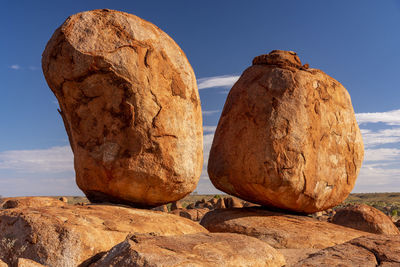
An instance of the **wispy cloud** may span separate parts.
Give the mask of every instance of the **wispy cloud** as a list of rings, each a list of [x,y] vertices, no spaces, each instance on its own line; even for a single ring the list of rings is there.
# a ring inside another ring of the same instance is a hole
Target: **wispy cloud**
[[[366,149],[365,152],[365,162],[378,161],[399,161],[400,163],[400,149],[394,148],[377,148],[375,149]]]
[[[216,129],[217,126],[203,126],[203,130],[206,134],[206,132],[209,133],[214,133]]]
[[[212,115],[217,113],[221,111],[219,110],[204,110],[203,109],[202,114],[207,116],[208,115]]]
[[[12,150],[8,151],[0,152],[0,169],[13,170],[19,172],[28,173],[51,172],[55,173],[69,171],[73,171],[73,155],[71,150],[69,146],[64,146],[60,147],[52,147],[48,149],[32,150]]]
[[[356,118],[358,123],[361,125],[361,124],[372,123],[384,123],[390,125],[400,125],[400,109],[396,110],[394,110],[385,112],[365,113],[360,113],[356,114]]]
[[[16,64],[12,65],[8,68],[15,70],[17,70],[21,69],[20,65]]]
[[[218,76],[202,78],[198,79],[198,89],[202,89],[218,87],[232,87],[234,83],[238,80],[240,76],[232,75],[226,75],[222,76]]]
[[[388,144],[392,144],[399,143],[400,141],[400,128],[395,128],[387,129],[383,129],[375,131],[374,131],[367,129],[361,129],[362,137],[363,135],[364,146],[367,148],[380,145]]]

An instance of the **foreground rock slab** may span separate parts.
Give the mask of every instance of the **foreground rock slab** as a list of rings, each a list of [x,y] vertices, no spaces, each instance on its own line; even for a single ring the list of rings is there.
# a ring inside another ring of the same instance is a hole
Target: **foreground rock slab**
[[[367,232],[378,234],[387,234],[391,235],[396,234],[400,234],[399,230],[390,218],[382,212],[377,209],[365,204],[356,204],[337,210],[336,209],[336,213],[332,219],[332,222],[336,224],[348,227]]]
[[[184,53],[170,37],[154,25],[133,15],[111,10],[104,9],[79,13],[71,16],[57,29],[48,43],[42,57],[42,66],[46,81],[58,100],[60,106],[60,110],[73,152],[77,184],[91,202],[109,202],[127,204],[133,206],[154,207],[183,198],[195,189],[201,173],[203,161],[202,146],[203,141],[201,108],[195,75]]]
[[[234,267],[241,266],[274,266],[279,267],[285,265],[285,259],[279,252],[265,243],[253,238],[242,235],[234,234],[222,234],[216,233],[206,234],[196,234],[164,237],[166,236],[147,236],[135,235],[114,247],[108,252],[98,261],[91,266],[93,267],[108,266],[155,266],[230,266]]]
[[[126,236],[133,233],[148,233],[153,232],[160,235],[177,235],[209,232],[198,224],[188,219],[166,213],[146,210],[135,209],[116,206],[99,205],[77,206],[67,204],[61,207],[30,207],[9,209],[0,211],[0,259],[9,264],[16,265],[18,258],[26,258],[47,266],[77,266],[81,264],[87,264],[97,259],[103,254],[117,244],[125,240]]]
[[[344,266],[373,267],[377,266],[390,267],[400,266],[400,235],[371,235],[358,238],[342,244],[327,248],[310,255],[305,259],[292,266],[301,267],[328,266]]]
[[[312,213],[330,208],[339,204],[347,197],[353,188],[362,163],[364,151],[362,139],[348,92],[339,82],[317,69],[310,69],[302,65],[296,53],[287,51],[275,50],[269,54],[256,57],[253,61],[253,65],[244,71],[229,93],[215,133],[208,163],[208,174],[213,184],[220,190],[250,202],[299,212]]]
[[[203,218],[200,223],[211,232],[225,232],[242,234],[254,237],[259,239],[278,249],[306,249],[310,248],[317,249],[321,249],[343,243],[352,239],[368,234],[368,233],[341,226],[326,222],[316,220],[310,217],[298,215],[293,215],[270,211],[259,208],[243,208],[241,209],[220,209],[208,212]]]

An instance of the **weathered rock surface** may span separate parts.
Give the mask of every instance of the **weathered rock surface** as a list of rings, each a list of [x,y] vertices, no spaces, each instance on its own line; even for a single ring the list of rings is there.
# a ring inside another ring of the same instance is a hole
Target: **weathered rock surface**
[[[45,267],[45,266],[34,261],[29,259],[19,258],[18,261],[17,266],[20,267]]]
[[[151,236],[135,235],[114,247],[97,262],[92,267],[109,266],[184,266],[271,266],[284,266],[285,261],[282,255],[277,251],[268,245],[254,238],[236,234],[224,234],[215,233],[211,234],[197,234],[163,237],[165,236]]]
[[[133,15],[116,11],[103,9],[79,13],[68,18],[61,27],[57,29],[48,43],[42,57],[42,66],[47,83],[59,101],[61,113],[74,155],[74,161],[77,185],[92,202],[109,202],[126,204],[134,206],[157,206],[180,199],[195,189],[201,172],[203,159],[202,150],[202,116],[195,75],[185,55],[179,47],[169,36],[154,25]]]
[[[208,173],[213,184],[220,190],[245,200],[263,205],[301,212],[311,213],[332,207],[342,202],[353,188],[363,160],[363,144],[348,92],[340,83],[319,70],[303,68],[296,53],[278,50],[254,59],[253,65],[246,70],[230,91],[215,133],[208,164]]]
[[[0,259],[0,267],[8,267],[8,264],[7,264],[3,261]]]
[[[161,212],[105,205],[90,205],[82,206],[65,204],[61,207],[28,207],[0,210],[0,259],[14,266],[19,258],[30,259],[47,266],[77,266],[83,263],[89,263],[97,258],[117,244],[125,240],[126,236],[133,233],[147,233],[152,232],[162,235],[176,235],[209,232],[198,224],[188,219]]]
[[[400,234],[399,230],[394,224],[390,218],[382,212],[377,209],[365,204],[356,204],[337,210],[332,220],[333,223],[344,226],[367,232],[378,234],[386,234],[391,235],[396,234]]]
[[[310,217],[299,215],[294,215],[270,211],[259,208],[242,208],[240,209],[218,209],[207,213],[203,218],[200,223],[211,232],[224,232],[237,233],[255,237],[278,249],[305,249],[310,248],[321,249],[343,243],[352,239],[368,234],[368,233],[341,226],[326,222],[319,221]]]
[[[176,215],[193,220],[194,221],[200,221],[204,216],[204,215],[210,211],[208,208],[196,208],[192,209],[176,209],[170,212],[175,215]]]
[[[344,266],[373,267],[377,266],[390,267],[400,266],[400,235],[370,235],[357,238],[345,243],[324,249],[311,255],[307,258],[292,266],[310,267],[319,266]]]
[[[9,198],[4,198],[4,201],[1,206],[4,209],[22,208],[27,207],[44,207],[48,206],[55,207],[60,207],[65,205],[65,203],[57,199],[49,197],[11,197]]]

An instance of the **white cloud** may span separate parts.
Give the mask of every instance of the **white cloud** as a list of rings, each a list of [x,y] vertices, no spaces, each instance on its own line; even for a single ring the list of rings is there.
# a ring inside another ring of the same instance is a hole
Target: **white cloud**
[[[375,161],[394,161],[398,160],[400,163],[400,149],[394,148],[379,148],[375,149],[366,149],[365,151],[364,162]]]
[[[374,131],[367,129],[361,129],[361,131],[365,148],[367,148],[380,145],[388,144],[392,144],[399,143],[400,141],[400,128],[395,127],[397,128],[386,129],[382,129],[380,130]]]
[[[399,190],[400,186],[400,169],[398,168],[393,169],[383,168],[377,168],[367,165],[366,165],[361,168],[359,176],[356,181],[356,184],[353,192],[394,192]]]
[[[14,70],[18,70],[22,68],[17,64],[13,64],[15,65],[11,65],[10,68]]]
[[[0,152],[0,169],[12,170],[20,172],[29,173],[51,172],[54,173],[69,171],[73,171],[73,155],[70,146],[63,146],[61,147],[52,147],[48,149],[32,150],[15,150]]]
[[[385,123],[389,125],[400,125],[400,109],[396,110],[394,110],[385,112],[365,113],[360,113],[356,114],[356,118],[358,123],[361,125],[361,124],[372,123]]]
[[[220,110],[206,110],[202,111],[202,114],[205,115],[205,116],[214,114],[220,112]]]
[[[224,76],[219,76],[209,77],[198,79],[198,90],[203,89],[217,87],[232,87],[234,83],[238,80],[240,76],[226,75]]]

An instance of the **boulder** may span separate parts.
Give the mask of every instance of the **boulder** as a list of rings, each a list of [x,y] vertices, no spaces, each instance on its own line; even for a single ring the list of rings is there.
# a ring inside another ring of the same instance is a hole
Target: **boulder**
[[[134,235],[114,247],[92,266],[94,267],[107,266],[119,266],[123,267],[134,266],[234,266],[274,266],[279,267],[285,265],[285,259],[280,253],[268,245],[254,238],[236,234],[223,234],[216,233],[212,234],[196,234],[164,237],[166,236]]]
[[[152,232],[162,235],[177,235],[209,232],[198,224],[190,220],[172,215],[167,213],[107,205],[66,205],[59,207],[48,206],[44,207],[26,207],[2,210],[0,212],[0,259],[13,266],[17,263],[18,258],[26,258],[47,266],[70,266],[87,265],[117,244],[125,240],[126,236],[133,233],[147,233]]]
[[[60,197],[59,200],[66,203],[68,202],[68,199],[65,197]]]
[[[231,197],[227,197],[225,198],[224,199],[224,200],[226,208],[242,208],[243,206],[242,202],[239,199]]]
[[[106,9],[83,12],[70,16],[55,32],[49,41],[42,56],[42,66],[46,81],[58,100],[60,106],[60,110],[74,156],[74,163],[77,184],[91,202],[106,202],[126,204],[138,207],[154,207],[181,199],[195,189],[202,170],[203,156],[202,114],[195,75],[184,53],[170,37],[156,26],[131,14]]]
[[[9,198],[4,198],[4,202],[2,204],[2,208],[5,209],[21,208],[38,207],[60,207],[65,205],[65,203],[55,198],[49,197],[11,197]]]
[[[330,223],[317,220],[307,216],[282,213],[255,207],[250,208],[234,209],[218,209],[208,212],[199,223],[211,232],[223,232],[243,234],[257,238],[278,249],[306,249],[310,248],[317,249],[321,249],[343,243],[352,239],[368,234],[368,233],[337,225]]]
[[[156,207],[151,210],[157,211],[168,212],[168,208],[167,205],[163,205]]]
[[[208,163],[208,175],[217,189],[245,200],[262,205],[300,212],[309,213],[324,210],[337,205],[346,199],[353,188],[362,163],[364,151],[362,139],[348,92],[339,82],[317,69],[309,69],[302,65],[295,52],[275,50],[269,54],[256,57],[251,67],[244,71],[229,93],[215,133]]]
[[[208,208],[195,208],[193,209],[178,209],[171,211],[171,214],[177,215],[182,217],[187,218],[193,221],[200,221],[209,210]]]
[[[220,200],[219,198],[215,207],[215,209],[224,209],[226,208],[224,199],[222,198],[220,198]]]
[[[171,205],[171,211],[178,209],[182,209],[183,208],[181,203],[178,201],[174,201],[176,202],[172,202]]]
[[[382,212],[377,209],[365,204],[357,204],[355,205],[351,205],[341,209],[337,210],[335,215],[333,216],[332,221],[333,223],[344,226],[367,232],[378,234],[400,234],[399,230],[392,221],[391,218],[386,215]]]
[[[400,235],[370,235],[357,238],[342,244],[327,248],[309,255],[307,258],[293,265],[297,267],[332,266],[349,266],[372,267],[378,266],[387,267],[391,267],[400,266]]]
[[[0,259],[0,267],[8,267],[8,264],[7,264],[3,261]]]

